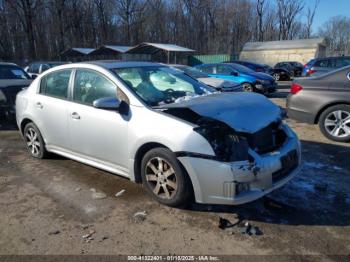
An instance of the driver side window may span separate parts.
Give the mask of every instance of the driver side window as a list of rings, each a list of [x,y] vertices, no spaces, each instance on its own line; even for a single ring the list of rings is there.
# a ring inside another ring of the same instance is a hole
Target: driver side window
[[[73,101],[84,104],[88,105],[92,105],[95,100],[102,98],[113,97],[115,98],[117,94],[117,89],[115,85],[109,80],[98,73],[90,70],[86,70],[78,69],[76,72],[74,83],[73,97]]]
[[[230,75],[233,71],[232,69],[227,66],[223,65],[218,65],[217,68],[217,74],[228,75]]]

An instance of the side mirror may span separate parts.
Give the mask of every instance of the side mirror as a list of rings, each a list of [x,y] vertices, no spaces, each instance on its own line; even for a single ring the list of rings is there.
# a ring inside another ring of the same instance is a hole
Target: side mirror
[[[31,80],[32,78],[33,80],[37,78],[37,75],[36,74],[32,74],[31,76]]]
[[[110,110],[114,110],[118,111],[120,107],[121,102],[119,99],[112,97],[105,97],[107,98],[102,98],[98,99],[93,102],[93,107],[100,109]]]
[[[230,73],[232,74],[231,75],[235,76],[239,76],[239,73],[235,71],[234,71]]]

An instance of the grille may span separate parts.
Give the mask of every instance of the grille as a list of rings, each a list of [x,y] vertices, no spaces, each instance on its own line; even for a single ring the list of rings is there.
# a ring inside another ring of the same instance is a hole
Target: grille
[[[284,131],[284,130],[279,128],[281,123],[282,122],[275,122],[248,137],[248,142],[250,147],[259,154],[263,154],[267,153],[272,152],[276,150],[282,146],[286,140],[286,135]]]

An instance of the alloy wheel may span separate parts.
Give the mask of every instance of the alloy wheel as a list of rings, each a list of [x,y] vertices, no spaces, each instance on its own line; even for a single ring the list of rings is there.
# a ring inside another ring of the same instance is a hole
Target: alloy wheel
[[[280,79],[280,75],[278,73],[274,73],[273,76],[276,81],[279,81]]]
[[[32,155],[36,157],[40,155],[41,151],[41,145],[38,134],[37,133],[34,129],[35,128],[29,127],[25,135],[25,138],[27,146]]]
[[[248,92],[253,92],[253,89],[251,84],[247,83],[246,83],[242,85],[243,89],[243,91]]]
[[[172,199],[176,193],[178,187],[177,182],[177,178],[174,169],[169,162],[162,158],[158,157],[154,157],[147,162],[146,169],[146,179],[148,184],[150,185],[151,189],[155,195],[161,198],[168,199]]]
[[[324,125],[327,132],[332,136],[340,138],[350,136],[350,113],[346,111],[342,110],[338,110],[332,112],[328,114],[324,122]]]

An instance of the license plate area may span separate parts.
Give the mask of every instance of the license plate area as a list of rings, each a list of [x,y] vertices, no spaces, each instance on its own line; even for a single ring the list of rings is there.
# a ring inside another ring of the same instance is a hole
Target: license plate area
[[[279,170],[273,173],[272,176],[273,183],[275,183],[279,181],[289,175],[298,165],[298,155],[297,150],[292,150],[285,155],[280,158],[282,166],[283,167]]]

